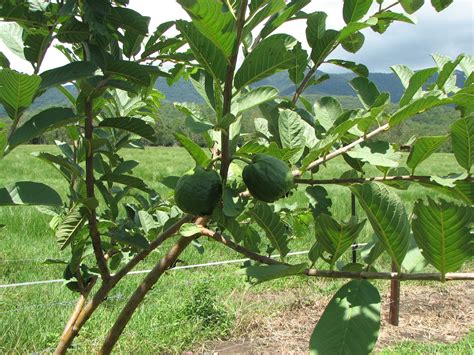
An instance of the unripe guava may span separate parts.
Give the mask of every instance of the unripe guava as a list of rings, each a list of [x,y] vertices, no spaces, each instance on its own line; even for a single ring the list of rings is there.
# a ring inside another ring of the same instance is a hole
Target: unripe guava
[[[215,207],[218,203],[221,197],[222,191],[222,186],[220,177],[218,173],[214,171],[207,171],[200,167],[196,167],[181,177],[178,181],[175,188],[175,201],[178,207],[185,212],[194,215],[210,215]]]
[[[258,200],[266,202],[273,202],[285,196],[291,189],[294,185],[292,172],[286,163],[275,157],[264,154],[256,154],[252,160],[252,163],[246,166],[243,170],[243,179],[252,196]]]

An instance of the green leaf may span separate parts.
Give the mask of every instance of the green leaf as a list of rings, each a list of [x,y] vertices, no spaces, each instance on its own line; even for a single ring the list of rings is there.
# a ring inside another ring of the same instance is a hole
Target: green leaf
[[[277,34],[269,37],[260,42],[256,47],[244,60],[241,66],[235,76],[235,88],[240,89],[252,83],[263,79],[280,71],[289,69],[295,67],[298,61],[303,60],[302,52],[298,50],[298,42],[294,37],[284,34]]]
[[[410,237],[410,244],[409,249],[402,264],[402,267],[405,272],[411,273],[422,272],[428,264],[417,245],[412,234]]]
[[[3,68],[10,68],[10,63],[7,57],[1,52],[0,53],[0,67]]]
[[[315,230],[317,239],[325,251],[330,254],[330,265],[332,269],[336,262],[350,246],[351,246],[358,236],[366,223],[366,219],[360,223],[356,223],[352,221],[347,224],[341,224],[330,216],[326,214],[320,214],[315,220]]]
[[[272,208],[268,205],[263,203],[257,203],[254,208],[248,211],[247,213],[265,232],[272,245],[279,253],[282,259],[288,254],[289,250],[288,245],[289,241],[287,233],[287,227],[280,219],[279,215],[273,212]]]
[[[406,13],[407,12],[408,14],[412,14],[414,13],[421,8],[424,4],[424,0],[400,0],[400,3]]]
[[[401,157],[400,153],[395,151],[391,145],[387,142],[383,141],[372,141],[370,142],[365,142],[357,146],[348,153],[349,156],[356,159],[359,159],[364,162],[368,163],[374,166],[395,168],[399,166],[398,162]]]
[[[278,90],[272,87],[267,86],[263,86],[251,90],[247,92],[234,97],[232,104],[232,114],[236,115],[273,99],[278,95]]]
[[[316,101],[314,105],[315,118],[317,123],[318,123],[327,131],[332,128],[338,117],[342,115],[343,111],[341,104],[335,98],[331,97],[323,97]]]
[[[44,29],[24,29],[23,33],[24,53],[25,59],[27,60],[36,68],[37,64],[41,61],[45,51],[49,46],[51,42],[51,37],[48,31]]]
[[[150,141],[151,142],[155,142],[155,132],[153,127],[142,119],[133,117],[110,117],[105,119],[99,123],[99,127],[107,128],[111,128],[124,130],[135,134]]]
[[[60,107],[52,107],[54,108],[49,108],[33,116],[20,127],[16,129],[9,139],[9,148],[10,150],[19,145],[25,143],[38,136],[48,131],[62,127],[68,124],[76,122],[83,118],[74,113],[73,109]]]
[[[330,60],[327,62],[347,69],[350,70],[356,74],[356,75],[364,77],[368,77],[369,73],[368,69],[365,65],[356,63],[351,61],[340,60],[334,59],[335,60]]]
[[[55,233],[57,243],[59,244],[60,250],[64,250],[82,230],[85,223],[87,219],[87,209],[78,205],[74,205],[68,212],[57,227]]]
[[[193,223],[185,223],[180,227],[179,234],[183,236],[184,237],[191,237],[201,233],[202,232],[200,227]]]
[[[60,85],[77,80],[93,76],[95,72],[98,68],[93,62],[87,62],[79,61],[77,62],[73,62],[60,67],[55,68],[44,72],[40,75],[42,79],[40,89],[44,90],[55,86]]]
[[[73,17],[70,17],[59,29],[57,33],[56,37],[59,41],[67,43],[79,43],[88,40],[90,35],[89,26]]]
[[[198,166],[206,168],[209,161],[209,158],[199,145],[183,134],[179,133],[175,133],[174,135],[176,139],[188,152],[194,160]]]
[[[447,101],[434,96],[428,96],[416,100],[405,106],[396,111],[392,116],[389,121],[391,128],[401,123],[405,120],[415,115],[423,112],[431,108],[442,105]]]
[[[343,11],[343,19],[347,24],[353,22],[359,21],[361,19],[366,15],[370,8],[374,0],[344,0]]]
[[[107,234],[111,239],[123,244],[128,245],[132,247],[144,250],[149,247],[149,243],[147,239],[143,235],[139,234],[130,235],[130,234],[122,230],[112,230]]]
[[[21,59],[25,59],[24,54],[24,46],[22,38],[23,34],[23,28],[19,24],[14,22],[8,23],[2,22],[0,25],[0,38],[7,48],[13,53]]]
[[[121,174],[120,175],[116,174],[104,174],[100,179],[101,181],[112,182],[121,184],[125,185],[129,187],[135,188],[144,192],[149,193],[150,189],[142,179],[133,176]]]
[[[148,26],[150,18],[146,16],[143,16],[139,13],[131,9],[123,7],[113,7],[110,9],[109,20],[117,27],[119,27],[127,31],[135,32],[142,35],[146,35],[148,32]]]
[[[191,23],[186,21],[178,20],[176,22],[176,26],[186,40],[199,64],[213,76],[217,82],[223,83],[225,80],[227,64],[227,60],[222,51],[221,51]]]
[[[366,213],[369,220],[375,232],[384,246],[386,250],[396,265],[398,271],[400,271],[401,265],[407,251],[409,242],[410,228],[406,210],[402,202],[399,197],[385,186],[377,183],[366,183],[358,185],[352,185],[351,190],[358,199],[360,204]]]
[[[281,144],[283,148],[294,149],[301,148],[301,154],[297,154],[293,156],[292,163],[296,163],[299,159],[303,153],[303,149],[305,145],[305,137],[304,132],[305,128],[304,123],[300,116],[294,111],[287,109],[280,110],[278,122],[278,127]]]
[[[335,47],[339,36],[339,32],[334,30],[326,30],[322,36],[322,37],[318,39],[314,45],[311,54],[311,58],[314,63],[318,64],[322,63]]]
[[[474,162],[474,116],[470,116],[468,117],[464,117],[454,122],[451,126],[451,132],[452,144],[455,157],[459,164],[469,172],[471,169]]]
[[[373,106],[377,98],[381,95],[375,84],[366,78],[364,77],[358,77],[351,80],[349,84],[356,92],[359,99],[366,109],[368,109]]]
[[[48,186],[42,183],[25,181],[21,182],[17,182],[0,188],[0,205],[4,206],[23,205],[33,205],[56,206],[61,206],[62,202],[61,198],[55,190]]]
[[[235,18],[225,4],[221,1],[209,0],[178,0],[178,2],[186,11],[190,16],[195,27],[199,31],[206,37],[223,53],[226,58],[229,58],[232,53],[236,37],[236,29]]]
[[[71,176],[80,177],[83,175],[83,171],[81,167],[77,164],[65,158],[61,155],[55,155],[43,152],[39,153],[32,153],[32,155],[52,165],[58,169],[69,181]]]
[[[26,109],[30,106],[36,94],[41,82],[41,78],[37,75],[32,75],[22,74],[10,69],[2,69],[0,72],[0,102],[4,107],[10,118],[14,120],[19,117],[23,112]]]
[[[454,187],[447,187],[435,181],[426,182],[420,183],[425,187],[432,189],[449,197],[454,198],[466,204],[470,205],[474,205],[474,184],[469,181],[459,181],[454,181]]]
[[[415,142],[412,148],[408,157],[407,163],[408,167],[412,170],[412,175],[415,169],[421,162],[425,160],[430,156],[446,142],[449,136],[427,136],[425,137],[418,137]]]
[[[359,51],[362,47],[365,41],[365,36],[360,32],[356,32],[346,37],[341,43],[342,47],[347,51],[350,53],[355,53]]]
[[[247,281],[252,285],[256,285],[263,282],[289,276],[302,275],[307,267],[307,263],[302,263],[295,265],[256,265],[252,266],[239,270],[238,274],[243,274],[247,276]]]
[[[425,259],[439,271],[444,276],[448,272],[453,272],[458,270],[465,261],[472,259],[474,252],[474,246],[472,236],[470,232],[470,225],[474,219],[474,208],[466,206],[457,206],[456,204],[442,200],[436,202],[429,198],[427,206],[420,199],[415,203],[414,210],[414,218],[412,224],[413,231],[415,239]]]
[[[460,54],[454,61],[450,61],[444,64],[440,69],[441,70],[436,81],[437,86],[441,89],[445,89],[445,92],[450,89],[449,85],[451,80],[455,83],[456,81],[456,77],[455,70],[464,58],[464,54]]]
[[[332,205],[332,201],[329,197],[327,190],[321,186],[310,186],[305,189],[305,194],[307,198],[308,196],[310,206],[312,210],[313,216],[316,219],[320,214],[324,214],[331,215],[330,209]]]
[[[428,79],[432,77],[437,72],[437,68],[426,68],[428,69],[421,70],[417,72],[410,78],[408,86],[404,94],[400,100],[400,106],[404,106],[408,104],[412,99],[416,99],[420,97],[421,89]]]
[[[326,24],[327,14],[323,12],[315,12],[309,16],[307,20],[306,35],[308,45],[313,48],[317,42],[324,34],[326,30]]]
[[[378,290],[369,282],[365,280],[353,280],[341,287],[333,297],[322,314],[314,330],[310,339],[310,354],[367,354],[371,353],[376,343],[378,337],[380,326],[380,306],[381,300]]]
[[[279,27],[285,23],[299,11],[311,2],[311,0],[291,0],[287,5],[285,9],[271,17],[260,32],[260,37],[265,38],[273,32]]]
[[[431,3],[437,12],[441,12],[442,11],[446,8],[453,3],[454,0],[431,0]]]
[[[414,71],[411,70],[411,69],[404,65],[395,65],[389,68],[397,75],[401,82],[403,87],[407,89],[409,85],[411,77],[414,75]]]
[[[110,75],[119,76],[126,79],[131,82],[139,85],[146,86],[150,85],[151,81],[151,73],[155,71],[155,68],[151,66],[138,64],[138,63],[130,61],[118,60],[112,60],[107,62],[106,67],[104,71],[106,75]]]
[[[394,21],[404,22],[405,23],[414,24],[416,23],[414,19],[410,17],[403,14],[390,11],[386,11],[375,15],[374,18],[378,20],[378,22],[385,22],[390,23]]]
[[[263,21],[267,18],[271,16],[284,9],[286,5],[284,0],[271,0],[264,3],[267,3],[265,7],[256,13],[251,9],[252,14],[246,24],[243,31],[243,38],[247,37],[255,28],[257,26]]]
[[[311,266],[309,267],[314,267],[314,266],[316,262],[321,256],[323,252],[323,249],[321,245],[318,241],[316,241],[311,248],[308,253],[308,257],[311,262]]]

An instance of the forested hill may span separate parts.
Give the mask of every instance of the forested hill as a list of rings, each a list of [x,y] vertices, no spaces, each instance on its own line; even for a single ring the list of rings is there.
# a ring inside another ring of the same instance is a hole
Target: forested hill
[[[330,74],[330,79],[325,81],[318,85],[310,87],[305,91],[305,95],[334,96],[355,96],[355,93],[348,83],[356,75],[349,73],[342,74]],[[204,101],[194,89],[191,83],[181,80],[171,87],[167,85],[166,80],[161,78],[156,85],[159,90],[165,94],[167,102],[193,102],[200,103]],[[390,92],[392,102],[398,102],[403,94],[403,88],[399,79],[394,73],[372,73],[369,77],[376,85],[381,92]],[[279,90],[281,95],[286,96],[292,95],[295,90],[295,85],[290,81],[286,72],[281,72],[259,82],[254,86],[261,86],[265,85],[275,87]],[[457,72],[458,86],[461,86],[464,79],[462,72]],[[317,78],[322,75],[322,71],[316,74]]]
[[[348,83],[355,75],[346,73],[344,74],[330,74],[330,79],[325,81],[318,85],[310,87],[305,91],[305,95],[332,96],[355,96],[355,93]],[[202,99],[194,89],[191,83],[187,81],[181,80],[170,87],[163,78],[160,78],[155,85],[166,97],[166,102],[186,102],[203,103]],[[389,92],[393,103],[398,102],[403,92],[403,88],[397,76],[392,73],[371,73],[370,78],[377,86],[381,92]],[[289,80],[286,73],[282,72],[274,75],[256,84],[256,86],[268,85],[278,88],[282,96],[292,95],[295,88],[294,84]],[[67,105],[66,98],[55,89],[52,89],[47,92],[37,99],[33,105],[32,111],[54,105]],[[458,72],[459,86],[463,76]],[[0,117],[5,113],[0,109]],[[319,76],[323,74],[319,72],[315,75]]]

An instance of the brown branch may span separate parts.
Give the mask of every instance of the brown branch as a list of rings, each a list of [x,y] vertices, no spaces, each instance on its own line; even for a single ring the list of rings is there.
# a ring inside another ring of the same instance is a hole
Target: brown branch
[[[411,281],[421,280],[432,281],[443,281],[442,275],[439,273],[415,273],[411,274],[407,273],[387,272],[361,272],[339,271],[312,269],[306,269],[304,273],[306,276],[324,278],[332,278],[336,279],[340,278],[349,279],[371,279],[388,280]],[[221,235],[206,228],[202,228],[202,234],[209,237],[218,242],[223,244],[232,249],[244,255],[250,259],[268,265],[282,265],[284,263],[266,256],[261,255],[251,251],[237,244]],[[448,273],[444,275],[446,281],[451,281],[474,280],[474,273]]]
[[[314,161],[307,166],[306,170],[310,170],[326,162],[335,158],[340,155],[345,153],[352,149],[357,145],[367,140],[376,135],[389,129],[389,123],[386,123],[367,134],[359,138],[351,143],[336,150],[323,157],[320,158]],[[292,172],[294,176],[301,176],[302,172],[300,170],[296,170]]]
[[[86,160],[85,159],[86,171],[86,182],[87,198],[91,199],[95,199],[94,182],[93,141],[93,107],[91,98],[85,101],[85,112],[86,116],[85,123],[85,139],[87,143]],[[106,262],[101,243],[100,234],[98,230],[97,223],[96,209],[92,208],[88,214],[88,226],[92,242],[94,253],[101,277],[106,283],[110,277],[110,273],[108,268]]]
[[[112,280],[116,283],[135,267],[138,263],[144,259],[154,250],[159,246],[166,240],[178,232],[180,227],[185,223],[192,221],[192,216],[186,215],[169,228],[160,234],[155,240],[150,243],[148,248],[142,251],[137,254],[124,266],[116,273],[112,276]]]
[[[303,80],[300,84],[296,90],[294,96],[293,94],[292,103],[295,105],[299,98],[306,88],[307,85],[309,81],[313,76],[316,72],[320,64],[319,65],[315,64],[308,72],[305,76]]]
[[[137,308],[143,300],[145,296],[152,287],[172,264],[175,262],[178,257],[192,241],[194,237],[181,237],[178,241],[160,261],[148,274],[133,294],[121,312],[107,336],[98,354],[110,354],[114,346]]]
[[[322,185],[335,184],[342,185],[358,183],[373,182],[380,182],[401,181],[424,182],[431,182],[431,176],[404,175],[406,176],[390,176],[380,177],[358,178],[324,179],[309,179],[295,178],[294,182],[299,184],[318,185]],[[460,181],[474,182],[474,177],[468,177]]]
[[[73,326],[68,329],[62,336],[55,351],[55,354],[64,354],[71,345],[73,340],[78,334],[80,330],[99,306],[106,298],[108,294],[123,277],[127,275],[129,271],[148,255],[165,241],[175,234],[184,223],[188,222],[193,218],[190,216],[185,216],[159,235],[152,241],[147,249],[140,252],[121,269],[116,274],[112,275],[108,283],[103,283],[97,291],[92,299],[82,310],[78,316]]]
[[[388,280],[411,281],[442,281],[442,274],[438,273],[415,273],[411,274],[407,273],[387,272],[367,272],[333,271],[327,270],[307,269],[304,274],[311,277],[330,278],[337,279],[335,278],[352,279],[367,279]],[[445,274],[445,281],[474,281],[474,273],[449,273]]]
[[[240,45],[241,43],[243,28],[245,23],[245,19],[248,2],[248,0],[242,0],[240,6],[239,12],[236,24],[236,37],[230,61],[227,67],[226,77],[224,86],[223,109],[223,117],[231,112],[231,106],[233,86],[234,74],[236,67]],[[221,154],[222,162],[220,172],[222,179],[227,179],[228,170],[230,163],[230,155],[229,132],[225,130],[222,130],[221,135]]]
[[[87,295],[83,294],[81,294],[71,315],[63,331],[62,336],[64,336],[75,323],[80,314],[83,309],[87,299]]]
[[[212,239],[224,245],[245,256],[252,260],[257,261],[264,264],[271,265],[284,264],[284,263],[266,256],[259,254],[247,249],[244,247],[236,243],[220,234],[206,228],[202,228],[202,235],[207,236]]]
[[[173,265],[178,257],[194,239],[200,236],[200,233],[193,236],[180,238],[176,244],[174,244],[168,252],[148,274],[129,299],[127,303],[122,310],[108,334],[99,353],[102,354],[109,354],[118,340],[124,329],[130,320],[132,316],[146,295],[151,289],[153,285],[157,282],[167,269]],[[209,217],[205,216],[201,216],[196,218],[194,223],[203,229],[208,222]]]

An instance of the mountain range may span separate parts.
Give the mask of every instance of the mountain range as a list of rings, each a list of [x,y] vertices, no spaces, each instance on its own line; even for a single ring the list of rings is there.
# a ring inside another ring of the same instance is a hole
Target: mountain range
[[[355,75],[351,73],[338,73],[336,74],[330,74],[330,78],[318,85],[309,87],[305,92],[306,95],[333,96],[357,96],[348,83]],[[159,78],[154,86],[165,95],[165,102],[186,102],[203,103],[203,100],[189,81],[181,79],[173,85],[169,86],[164,78]],[[397,76],[393,73],[372,73],[369,77],[376,85],[381,92],[390,92],[392,102],[398,102],[403,94],[403,88]],[[290,81],[286,72],[280,72],[261,81],[253,85],[254,87],[263,86],[272,86],[277,88],[282,96],[291,96],[295,89],[295,85]],[[37,111],[43,108],[55,105],[68,105],[66,98],[56,89],[51,89],[36,99],[31,108],[32,111]],[[458,72],[457,77],[458,85],[462,85],[463,77],[462,73]],[[0,117],[6,114],[0,106]],[[73,87],[69,85],[68,90],[74,91]],[[319,72],[315,75],[322,76],[323,72]]]

